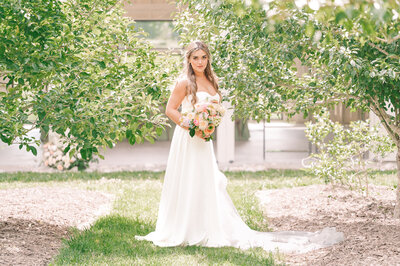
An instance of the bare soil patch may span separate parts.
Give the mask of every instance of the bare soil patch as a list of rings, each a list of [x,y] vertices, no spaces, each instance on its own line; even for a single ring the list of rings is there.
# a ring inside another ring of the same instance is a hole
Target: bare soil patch
[[[356,192],[339,187],[333,190],[328,186],[320,185],[259,191],[257,195],[269,220],[270,226],[274,231],[291,230],[314,231],[320,230],[325,227],[334,227],[345,234],[345,240],[334,246],[309,252],[304,254],[290,255],[285,255],[285,261],[292,265],[400,265],[400,221],[392,218],[395,201],[395,192],[387,187],[370,186],[370,197],[366,198]],[[95,191],[56,187],[36,187],[0,190],[0,265],[47,265],[56,254],[61,246],[61,238],[68,238],[71,227],[83,228],[88,226],[100,216],[105,214],[110,210],[113,199],[112,195]]]
[[[0,265],[45,265],[49,263],[52,257],[56,255],[62,243],[62,239],[68,237],[71,227],[76,227],[80,229],[90,226],[99,216],[107,214],[111,210],[111,206],[114,196],[110,194],[94,191],[90,191],[78,189],[55,187],[35,187],[31,188],[21,188],[0,190],[0,197],[1,201],[0,208]]]
[[[52,257],[56,255],[61,245],[61,238],[67,238],[69,234],[69,227],[54,225],[39,221],[26,220],[22,219],[9,218],[5,221],[0,221],[0,261],[1,265],[45,265],[51,261]]]
[[[318,185],[311,186],[260,191],[257,195],[269,220],[269,224],[273,231],[291,230],[310,231],[316,231],[328,227],[336,227],[337,231],[344,232],[345,240],[340,243],[330,247],[309,252],[304,254],[286,255],[285,260],[288,264],[295,265],[400,265],[400,221],[392,218],[395,202],[395,192],[388,187],[370,186],[370,197],[364,197],[357,192],[348,190],[342,187],[337,187],[333,190],[330,186]]]

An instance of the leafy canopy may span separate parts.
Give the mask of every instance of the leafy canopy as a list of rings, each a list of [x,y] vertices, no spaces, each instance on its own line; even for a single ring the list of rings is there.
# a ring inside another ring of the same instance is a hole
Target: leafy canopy
[[[61,135],[66,143],[74,143],[76,147],[70,153],[80,152],[83,158],[88,159],[98,152],[98,147],[107,146],[112,147],[115,142],[127,138],[131,144],[145,140],[152,141],[156,134],[161,134],[166,119],[160,113],[158,107],[164,96],[164,88],[168,82],[169,72],[162,60],[157,60],[157,54],[143,38],[143,32],[136,29],[134,21],[123,16],[124,11],[119,0],[92,1],[86,0],[69,0],[65,1],[53,0],[40,1],[30,0],[23,1],[13,0],[5,0],[0,7],[0,74],[7,84],[5,89],[0,91],[0,139],[7,144],[17,143],[36,154],[36,146],[40,141],[30,136],[30,130],[39,129],[46,134],[51,130]],[[70,144],[65,151],[70,149]]]

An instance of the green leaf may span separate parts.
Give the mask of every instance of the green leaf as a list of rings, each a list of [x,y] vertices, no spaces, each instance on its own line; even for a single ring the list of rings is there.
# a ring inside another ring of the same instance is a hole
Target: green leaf
[[[109,148],[113,148],[113,143],[109,140],[105,140],[105,141],[107,144]]]
[[[128,129],[126,132],[126,138],[129,139],[133,136],[133,133],[131,129]]]
[[[135,135],[133,135],[128,139],[129,143],[129,144],[134,145],[136,141],[136,139]]]
[[[99,66],[103,69],[107,68],[106,67],[106,65],[104,61],[98,61]]]
[[[39,121],[43,120],[44,116],[45,118],[46,113],[44,111],[40,110],[39,112],[38,110],[38,115]]]
[[[36,157],[37,153],[37,149],[33,146],[30,146],[30,150],[32,151],[33,155],[35,155]]]
[[[70,149],[71,148],[69,144],[63,151],[64,154],[66,154]]]
[[[195,129],[191,128],[189,131],[189,134],[192,138],[195,134]]]
[[[87,150],[83,148],[80,150],[80,153],[82,157],[82,158],[86,160],[87,158],[87,154],[88,156],[87,151]]]
[[[150,136],[146,136],[145,138],[152,144],[154,144],[154,139]]]
[[[343,11],[341,11],[337,13],[335,17],[335,22],[338,24],[340,24],[342,20],[346,19],[347,17],[346,13]]]
[[[314,34],[315,30],[314,26],[312,22],[308,22],[306,25],[305,32],[306,36],[307,36],[311,38]]]

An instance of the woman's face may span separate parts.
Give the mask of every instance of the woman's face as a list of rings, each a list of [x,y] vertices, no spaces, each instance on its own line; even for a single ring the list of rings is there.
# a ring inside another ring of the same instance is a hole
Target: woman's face
[[[208,57],[206,52],[200,49],[192,53],[189,59],[189,63],[190,63],[194,71],[199,73],[204,72],[205,69],[208,63]]]

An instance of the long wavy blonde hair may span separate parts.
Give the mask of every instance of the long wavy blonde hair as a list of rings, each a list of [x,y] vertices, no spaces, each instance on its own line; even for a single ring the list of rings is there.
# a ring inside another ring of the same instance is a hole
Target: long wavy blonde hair
[[[193,52],[200,50],[203,50],[207,55],[208,60],[207,65],[204,71],[206,77],[212,84],[221,98],[221,94],[219,90],[219,86],[218,85],[216,76],[211,66],[211,55],[207,45],[200,41],[193,41],[187,46],[185,54],[185,60],[184,76],[186,76],[188,81],[187,95],[192,95],[192,99],[191,101],[193,105],[197,102],[197,98],[196,93],[198,88],[197,87],[196,79],[194,71],[189,61],[190,58]]]

